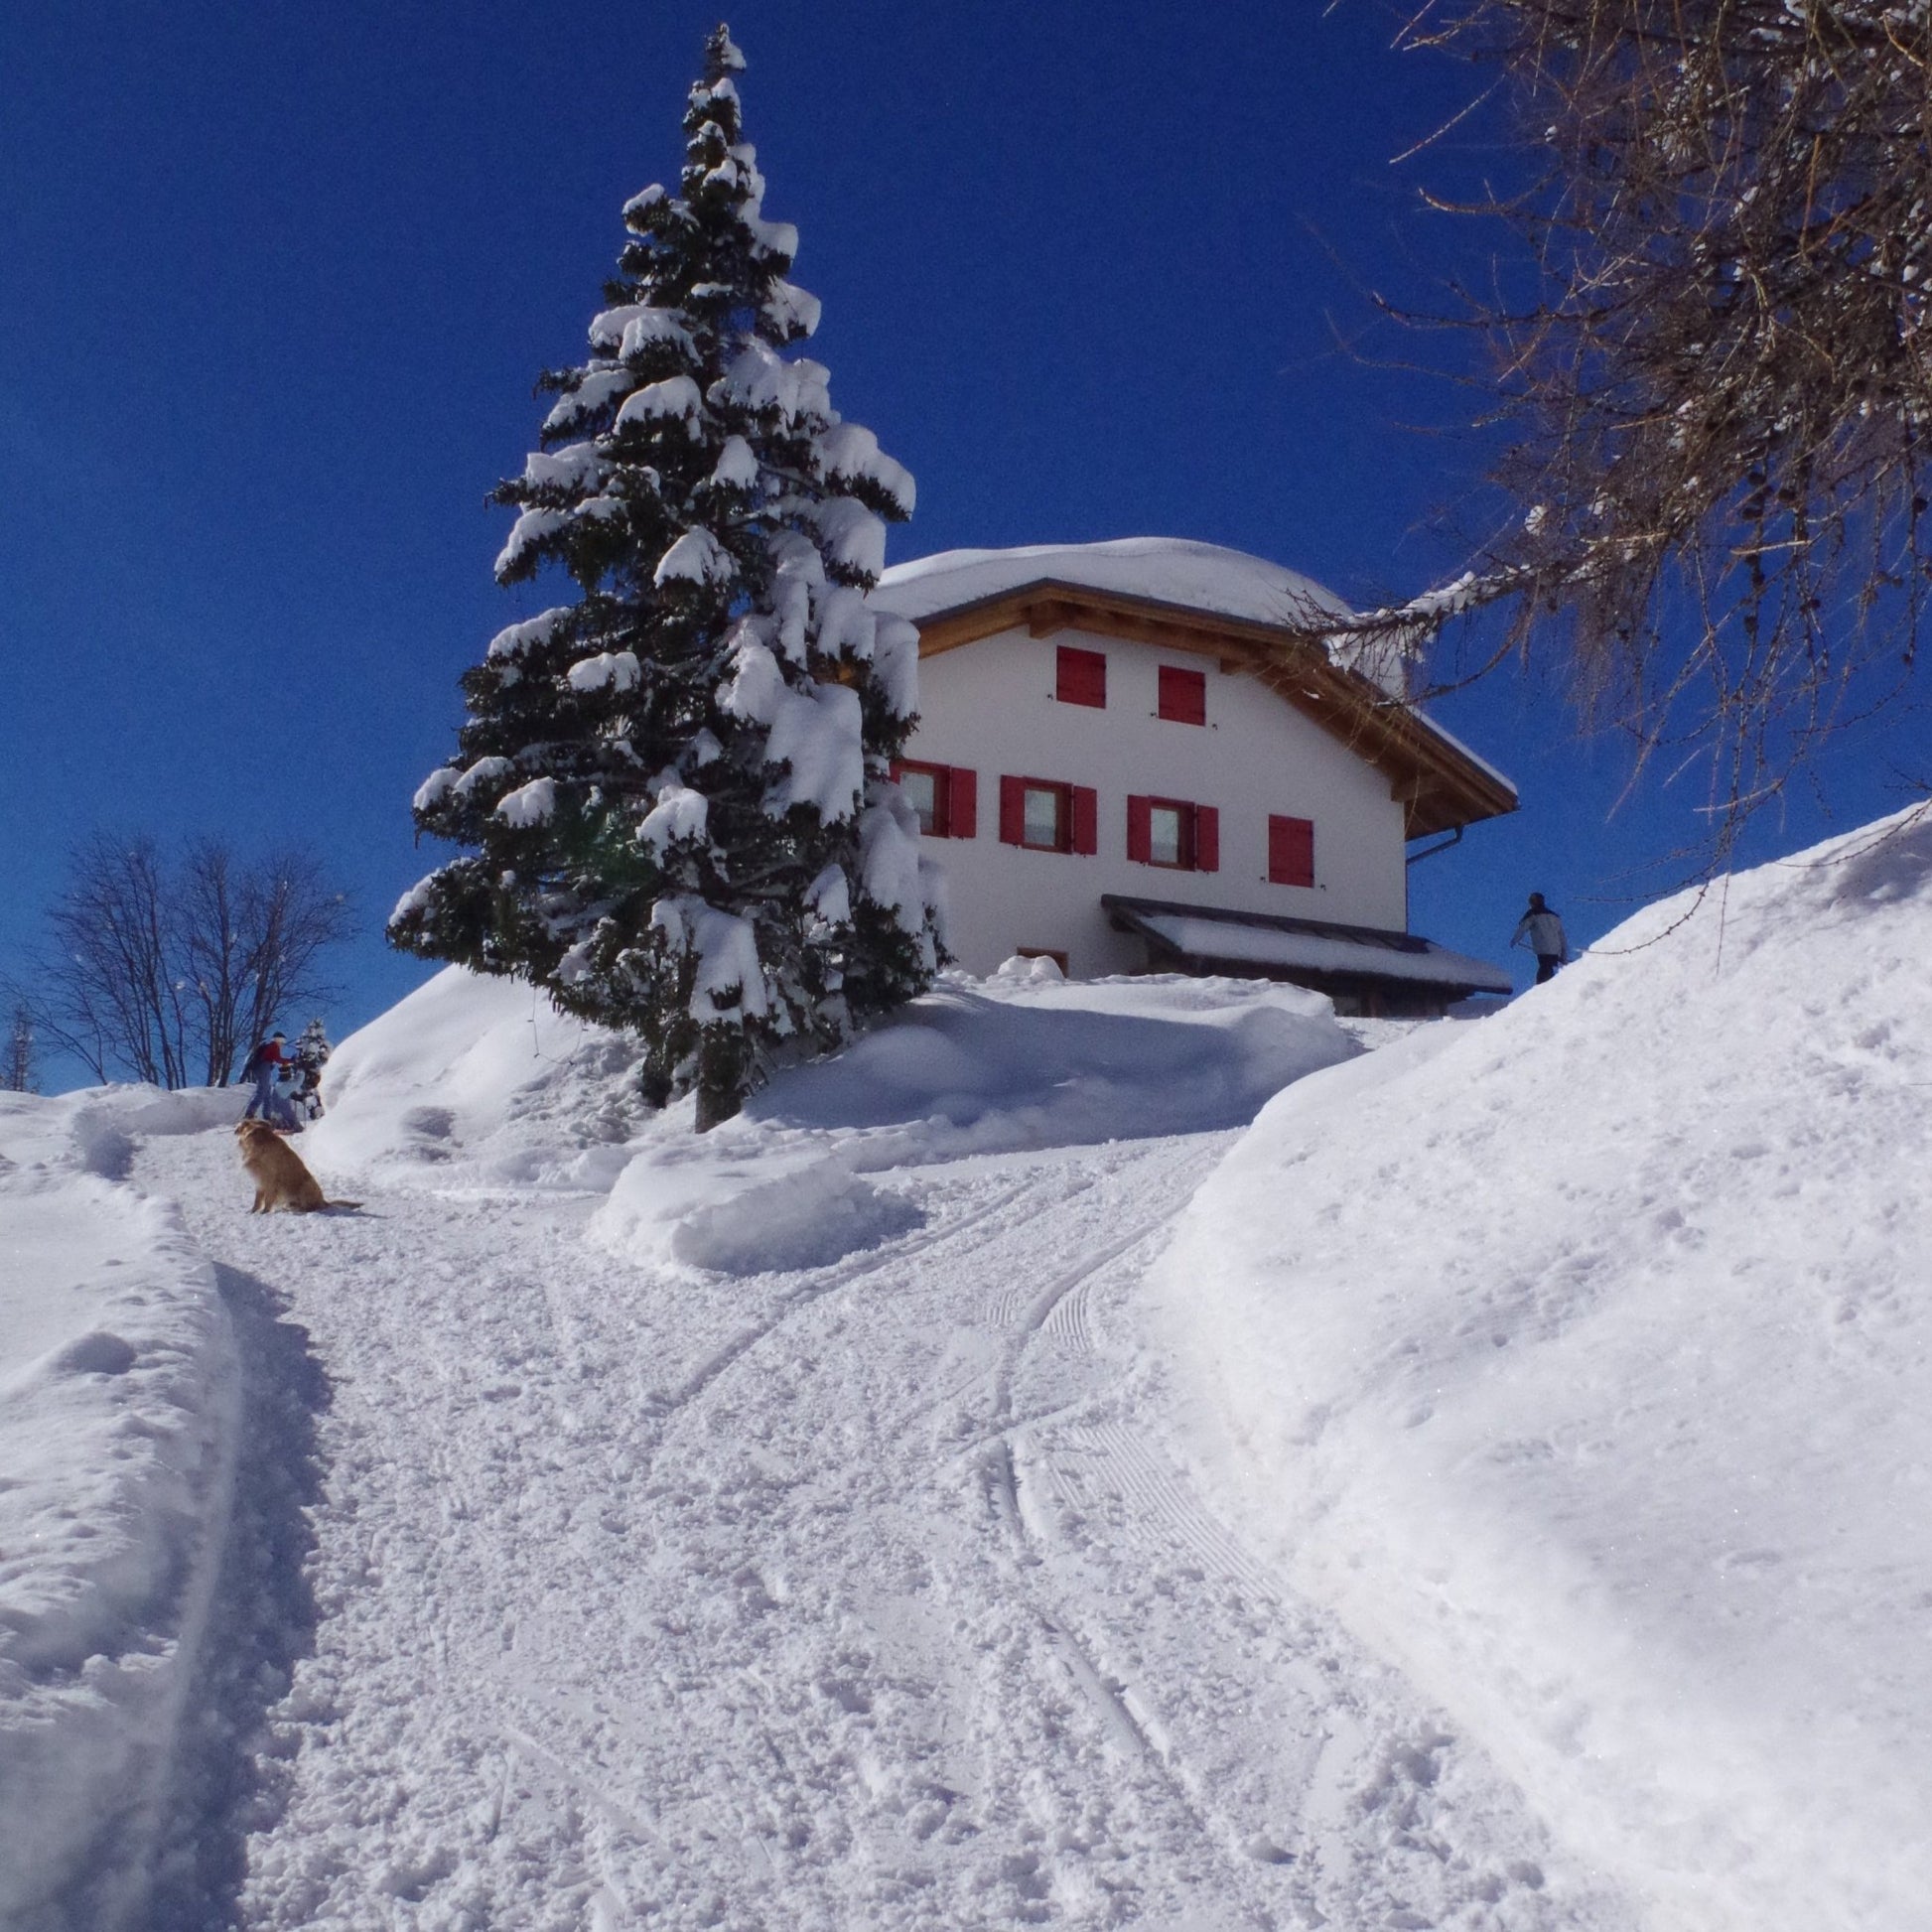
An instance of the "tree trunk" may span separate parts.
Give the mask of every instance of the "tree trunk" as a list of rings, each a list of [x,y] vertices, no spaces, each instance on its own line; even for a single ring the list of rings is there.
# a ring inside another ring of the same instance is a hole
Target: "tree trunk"
[[[734,1083],[726,1082],[711,1083],[701,1076],[696,1092],[696,1132],[703,1134],[737,1115],[742,1109],[745,1096]]]
[[[741,1039],[706,1039],[699,1049],[695,1128],[697,1133],[704,1134],[740,1113],[746,1096],[746,1057]]]

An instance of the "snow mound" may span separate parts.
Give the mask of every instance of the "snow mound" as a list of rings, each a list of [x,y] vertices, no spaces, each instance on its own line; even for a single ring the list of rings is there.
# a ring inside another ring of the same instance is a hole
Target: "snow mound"
[[[1569,1848],[1618,1877],[1662,1924],[1798,1932],[1907,1932],[1932,1894],[1932,1763],[1923,1732],[1932,1698],[1932,1545],[1919,1533],[1932,1457],[1932,1196],[1924,1185],[1926,1095],[1932,1088],[1932,816],[1905,816],[1638,915],[1556,981],[1479,1026],[1430,1029],[1279,1095],[1191,1206],[1162,1276],[1174,1349],[1196,1380],[1202,1452],[1298,1585],[1329,1602],[1511,1768]]]
[[[225,1514],[237,1420],[233,1342],[211,1270],[192,1246],[172,1205],[145,1199],[102,1176],[123,1167],[131,1133],[180,1133],[238,1114],[242,1097],[122,1088],[60,1097],[0,1096],[0,1925],[61,1927],[121,1924],[139,1896],[190,1677],[195,1666]]]
[[[619,1035],[558,1014],[544,995],[522,982],[479,976],[454,967],[443,971],[338,1046],[324,1076],[325,1117],[305,1134],[303,1153],[313,1167],[355,1171],[404,1187],[431,1182],[441,1188],[515,1186],[604,1191],[629,1158],[623,1147],[634,1131],[636,1047]]]
[[[689,1100],[653,1117],[636,1100],[636,1047],[620,1035],[559,1016],[526,985],[448,969],[336,1049],[324,1083],[328,1113],[304,1142],[312,1164],[365,1173],[387,1185],[448,1191],[540,1186],[606,1195],[589,1226],[597,1244],[643,1259],[736,1274],[819,1266],[916,1227],[921,1212],[900,1186],[881,1188],[861,1176],[960,1158],[1243,1126],[1281,1086],[1359,1051],[1322,996],[1272,983],[1169,977],[1067,983],[1032,974],[979,981],[956,974],[831,1058],[780,1070],[738,1119],[698,1139]]]
[[[899,1187],[918,1187],[917,1169],[962,1158],[1239,1127],[1280,1087],[1357,1051],[1321,996],[1265,983],[1173,977],[1066,982],[1032,975],[979,981],[956,974],[834,1056],[783,1071],[732,1122],[694,1143],[682,1109],[630,1162],[592,1223],[593,1238],[619,1251],[741,1273],[823,1264],[916,1226],[918,1214],[900,1194],[879,1192],[856,1176],[896,1171]]]
[[[919,1208],[901,1196],[879,1191],[857,1175],[829,1164],[751,1186],[737,1196],[695,1209],[678,1224],[670,1242],[674,1258],[693,1266],[734,1275],[802,1270],[825,1265],[919,1226],[925,1217]]]
[[[795,1069],[753,1101],[750,1119],[799,1129],[899,1130],[884,1136],[895,1162],[1223,1129],[1243,1124],[1281,1087],[1355,1051],[1323,996],[1267,982],[1164,976],[1067,982],[1053,972],[976,980],[958,974],[833,1058]]]

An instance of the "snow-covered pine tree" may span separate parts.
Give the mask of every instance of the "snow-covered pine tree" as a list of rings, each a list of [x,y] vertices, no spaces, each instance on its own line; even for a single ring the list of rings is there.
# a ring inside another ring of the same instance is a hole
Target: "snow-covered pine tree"
[[[736,1112],[774,1051],[820,1051],[927,985],[937,961],[934,916],[921,877],[915,820],[889,775],[915,718],[917,639],[911,625],[865,608],[884,561],[885,524],[911,512],[912,478],[830,406],[824,366],[783,352],[813,332],[820,304],[787,281],[797,232],[761,216],[763,182],[741,131],[738,50],[722,25],[711,35],[683,122],[687,153],[678,197],[650,186],[624,206],[630,237],[590,332],[590,360],[539,383],[557,398],[522,476],[494,493],[520,513],[495,566],[505,586],[559,565],[575,583],[576,599],[501,630],[464,684],[470,712],[455,759],[432,774],[414,799],[418,828],[479,850],[442,867],[404,897],[388,927],[396,945],[492,973],[528,976],[564,1010],[640,1035],[652,1104],[695,1089],[700,1132]]]
[[[294,1047],[294,1058],[298,1064],[319,1070],[326,1065],[333,1052],[333,1045],[328,1036],[324,1020],[318,1015],[307,1023]]]

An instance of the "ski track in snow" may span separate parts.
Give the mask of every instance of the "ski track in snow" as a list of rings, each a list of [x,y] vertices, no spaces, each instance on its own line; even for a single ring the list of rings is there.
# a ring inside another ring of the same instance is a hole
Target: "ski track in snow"
[[[1031,1924],[1622,1930],[1630,1921],[1556,1859],[1510,1784],[1243,1547],[1182,1474],[1164,1366],[1144,1342],[1136,1296],[1173,1217],[1233,1139],[1211,1134],[970,1160],[889,1175],[926,1214],[920,1230],[820,1270],[738,1279],[659,1276],[584,1245],[588,1196],[386,1194],[353,1215],[251,1217],[229,1136],[155,1139],[140,1151],[135,1183],[179,1198],[234,1309],[252,1386],[222,1610],[152,1926],[275,1928],[941,1928]]]

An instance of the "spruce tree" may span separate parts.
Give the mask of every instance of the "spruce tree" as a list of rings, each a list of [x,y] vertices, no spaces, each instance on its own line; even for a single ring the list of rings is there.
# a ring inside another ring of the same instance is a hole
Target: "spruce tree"
[[[388,927],[397,946],[489,973],[529,977],[565,1011],[635,1033],[644,1043],[644,1092],[654,1105],[695,1088],[700,1131],[735,1113],[776,1053],[822,1051],[928,984],[937,959],[933,914],[920,879],[916,822],[889,775],[916,713],[916,632],[864,603],[884,564],[885,523],[911,513],[912,478],[831,407],[823,365],[785,352],[813,332],[820,305],[787,280],[797,232],[762,217],[763,182],[741,131],[739,51],[719,26],[688,101],[680,195],[650,186],[623,207],[628,238],[581,366],[544,375],[538,391],[556,396],[524,471],[493,493],[519,513],[494,570],[505,586],[560,568],[575,597],[501,631],[464,681],[469,713],[456,755],[415,795],[418,829],[472,848],[406,894]]]

